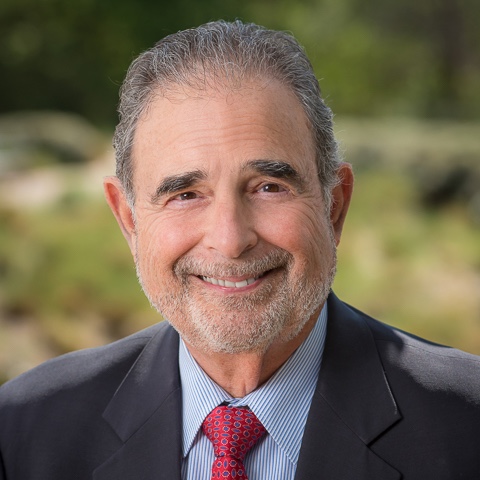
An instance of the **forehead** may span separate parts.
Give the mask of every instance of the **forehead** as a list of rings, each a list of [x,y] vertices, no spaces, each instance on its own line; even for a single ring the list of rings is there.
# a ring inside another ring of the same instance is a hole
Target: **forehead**
[[[236,89],[212,89],[201,91],[189,88],[177,88],[154,96],[147,110],[138,122],[133,147],[133,157],[137,179],[147,170],[153,175],[159,174],[168,175],[185,168],[217,169],[259,159],[283,160],[292,163],[307,162],[308,169],[315,169],[315,145],[308,120],[299,101],[289,89],[276,81],[249,82]]]

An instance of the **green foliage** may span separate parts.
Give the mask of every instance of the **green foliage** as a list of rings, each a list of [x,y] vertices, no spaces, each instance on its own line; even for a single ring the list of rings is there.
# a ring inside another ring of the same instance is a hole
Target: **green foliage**
[[[306,47],[321,83],[322,88],[335,112],[368,115],[384,114],[391,115],[398,114],[424,117],[457,118],[476,118],[480,110],[480,93],[477,87],[480,80],[480,36],[476,21],[480,14],[480,4],[475,0],[466,0],[461,2],[428,0],[424,2],[408,0],[402,2],[377,0],[366,2],[358,0],[308,0],[297,2],[282,1],[273,14],[272,2],[256,2],[248,7],[254,19],[269,26],[291,30]]]
[[[66,0],[3,0],[0,7],[0,59],[2,102],[1,109],[5,111],[23,109],[51,109],[73,111],[81,114],[98,124],[111,125],[115,120],[115,107],[118,95],[118,88],[133,57],[152,45],[163,36],[219,16],[230,17],[235,14],[232,3],[215,0],[201,3],[187,0],[173,2],[140,0],[134,2],[125,0],[80,0],[73,2]]]
[[[389,323],[437,342],[455,346],[474,353],[480,354],[480,298],[478,294],[480,282],[480,229],[467,217],[465,209],[458,204],[454,204],[445,209],[436,211],[424,210],[415,200],[414,182],[408,176],[383,170],[371,171],[357,174],[357,188],[339,251],[339,272],[334,285],[337,293],[354,305]]]
[[[42,328],[53,353],[59,353],[104,342],[132,332],[160,319],[149,306],[136,280],[133,261],[126,245],[107,206],[78,195],[72,194],[62,199],[56,206],[44,210],[21,213],[5,210],[0,215],[0,287],[2,294],[0,301],[0,316],[11,322],[33,321]],[[90,327],[92,334],[84,336]]]
[[[0,7],[0,89],[2,93],[1,110],[36,109],[52,109],[74,111],[101,125],[114,124],[118,87],[132,58],[167,34],[219,18],[254,21],[268,27],[292,31],[306,46],[329,102],[337,113],[362,114],[404,114],[420,116],[468,119],[478,117],[480,110],[480,35],[476,20],[480,17],[480,3],[475,0],[465,0],[461,2],[428,0],[381,1],[339,0],[246,0],[242,2],[211,0],[180,0],[176,2],[141,0],[106,0],[101,2],[92,0],[2,0]]]

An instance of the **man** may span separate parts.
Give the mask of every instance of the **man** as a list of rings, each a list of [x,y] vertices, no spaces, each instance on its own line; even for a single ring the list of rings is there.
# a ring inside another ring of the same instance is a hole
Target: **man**
[[[120,121],[115,134],[118,176],[105,179],[106,198],[133,253],[141,285],[152,304],[168,320],[109,346],[59,357],[5,385],[0,391],[0,478],[9,480],[106,479],[199,479],[221,478],[431,480],[480,478],[480,360],[474,356],[426,342],[385,325],[342,303],[330,292],[335,270],[336,253],[354,182],[350,166],[339,161],[330,111],[324,104],[310,64],[295,40],[286,34],[240,23],[215,22],[167,37],[133,62],[121,91]],[[229,444],[222,454],[221,439]]]

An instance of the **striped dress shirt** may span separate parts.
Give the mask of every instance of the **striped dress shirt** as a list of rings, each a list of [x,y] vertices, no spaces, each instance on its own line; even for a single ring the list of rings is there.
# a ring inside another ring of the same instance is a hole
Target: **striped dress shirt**
[[[180,340],[179,363],[182,389],[183,425],[183,447],[182,480],[210,480],[212,466],[214,459],[213,446],[201,429],[202,422],[211,410],[224,402],[235,407],[248,406],[267,429],[267,434],[246,456],[244,464],[249,480],[264,480],[268,478],[279,480],[293,480],[298,460],[305,425],[320,369],[326,333],[327,314],[326,303],[314,327],[307,338],[281,368],[264,385],[242,398],[233,398],[207,375],[193,358],[182,340]]]

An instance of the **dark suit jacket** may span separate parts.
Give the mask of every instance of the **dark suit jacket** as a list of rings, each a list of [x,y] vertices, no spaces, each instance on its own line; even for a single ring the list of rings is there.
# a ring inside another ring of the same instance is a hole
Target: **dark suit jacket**
[[[306,426],[295,480],[413,480],[480,479],[480,358],[421,340],[380,323],[344,304],[331,295],[329,299],[329,317],[325,350],[319,379]],[[181,392],[178,368],[178,335],[166,322],[104,347],[77,352],[52,360],[6,384],[0,390],[0,480],[18,480],[180,480],[181,448]]]

